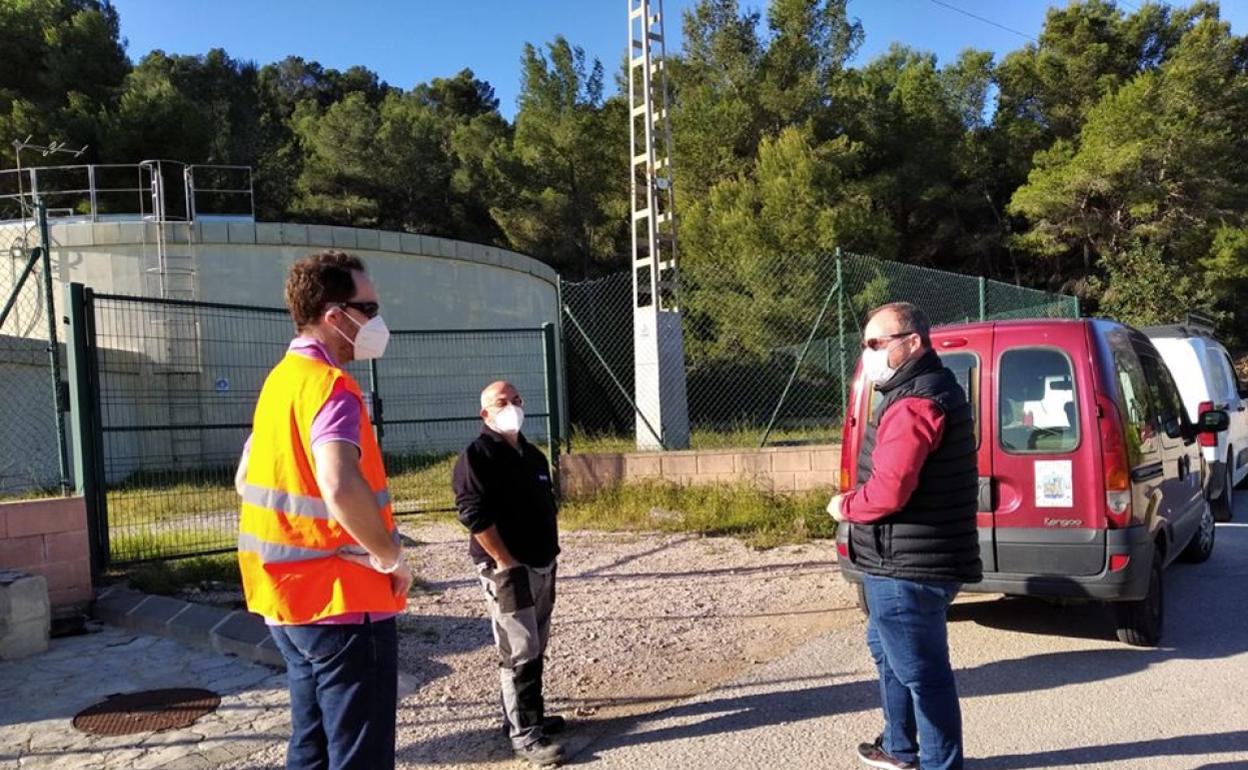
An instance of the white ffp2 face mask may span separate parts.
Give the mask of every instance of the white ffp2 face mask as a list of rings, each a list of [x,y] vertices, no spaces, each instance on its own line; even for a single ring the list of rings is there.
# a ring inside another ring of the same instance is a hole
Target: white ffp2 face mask
[[[894,375],[896,370],[888,365],[888,347],[874,350],[867,349],[862,352],[863,373],[869,382],[876,385],[884,383]]]
[[[370,319],[365,324],[360,324],[347,313],[347,318],[359,327],[353,343],[353,360],[362,361],[381,358],[386,350],[390,336],[390,332],[382,317],[378,315]],[[335,327],[336,331],[345,339],[349,339],[343,332]]]
[[[496,412],[492,417],[493,427],[500,433],[508,435],[514,435],[519,433],[522,427],[524,419],[524,413],[522,408],[513,404],[509,404]]]

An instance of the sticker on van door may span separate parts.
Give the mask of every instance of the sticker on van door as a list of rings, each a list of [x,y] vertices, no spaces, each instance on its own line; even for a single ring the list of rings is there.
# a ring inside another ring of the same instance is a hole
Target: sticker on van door
[[[1055,461],[1035,461],[1034,466],[1035,490],[1035,507],[1042,508],[1073,507],[1073,476],[1072,463],[1069,459]]]

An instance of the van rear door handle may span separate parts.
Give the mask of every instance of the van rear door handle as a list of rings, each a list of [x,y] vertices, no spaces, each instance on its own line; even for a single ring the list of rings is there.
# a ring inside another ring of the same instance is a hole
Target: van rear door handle
[[[993,510],[992,477],[986,476],[980,476],[978,479],[978,512],[990,512]]]

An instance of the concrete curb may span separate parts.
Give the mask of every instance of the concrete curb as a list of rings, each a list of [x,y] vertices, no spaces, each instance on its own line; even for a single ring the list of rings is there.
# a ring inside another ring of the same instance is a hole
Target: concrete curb
[[[92,606],[91,615],[100,621],[136,632],[169,638],[190,646],[213,651],[283,670],[286,664],[272,641],[262,617],[247,612],[201,605],[169,597],[145,594],[121,585],[114,585],[100,592]]]

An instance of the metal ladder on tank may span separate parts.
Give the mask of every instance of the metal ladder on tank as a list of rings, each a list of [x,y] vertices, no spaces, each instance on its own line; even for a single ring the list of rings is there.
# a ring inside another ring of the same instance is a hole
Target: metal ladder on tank
[[[204,440],[202,429],[205,417],[202,396],[202,370],[199,322],[192,309],[175,304],[197,299],[197,280],[193,200],[194,192],[191,169],[183,165],[182,173],[185,207],[180,211],[170,208],[169,187],[164,176],[172,164],[159,161],[146,161],[140,164],[150,181],[150,213],[144,213],[144,277],[147,297],[167,302],[156,306],[151,332],[154,336],[149,352],[157,373],[164,382],[170,426],[180,426],[170,433],[170,450],[175,470],[193,468],[203,464]],[[148,234],[153,236],[154,254],[148,248]]]

